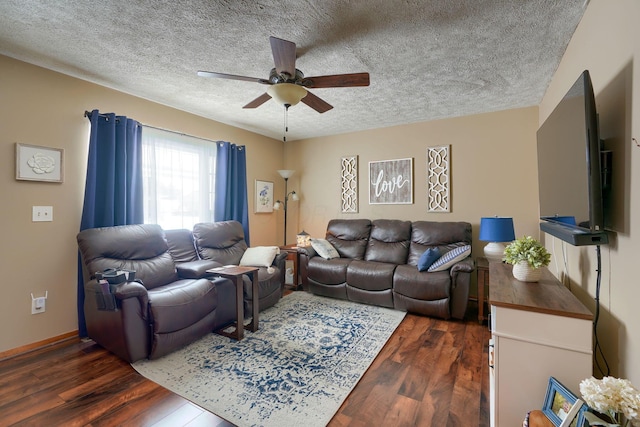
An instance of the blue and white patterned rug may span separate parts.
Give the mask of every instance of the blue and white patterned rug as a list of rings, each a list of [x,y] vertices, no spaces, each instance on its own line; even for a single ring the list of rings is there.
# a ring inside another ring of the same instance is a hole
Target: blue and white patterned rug
[[[246,331],[244,339],[240,342],[214,334],[209,335],[186,347],[157,360],[143,360],[131,364],[140,374],[238,426],[326,426],[405,316],[405,312],[316,296],[305,292],[294,292],[260,314],[259,330],[253,333]]]

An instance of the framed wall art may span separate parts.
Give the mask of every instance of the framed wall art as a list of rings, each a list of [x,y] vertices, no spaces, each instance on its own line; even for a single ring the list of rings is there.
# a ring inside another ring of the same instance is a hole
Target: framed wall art
[[[413,158],[400,159],[369,162],[369,204],[413,204]]]
[[[427,147],[427,188],[428,212],[451,212],[450,177],[450,145],[445,146]]]
[[[274,187],[274,183],[269,181],[255,180],[255,213],[272,213],[273,211],[274,199],[273,201]]]
[[[61,183],[62,183],[64,178],[63,173],[64,150],[55,148],[16,143],[16,180],[22,180]]]
[[[342,213],[358,213],[358,156],[341,157],[341,209]]]

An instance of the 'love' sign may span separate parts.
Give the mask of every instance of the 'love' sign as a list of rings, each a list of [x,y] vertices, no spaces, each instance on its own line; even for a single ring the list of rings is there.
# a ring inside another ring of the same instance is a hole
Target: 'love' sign
[[[403,159],[369,162],[369,204],[412,204],[413,186],[412,180],[413,176],[413,159]]]

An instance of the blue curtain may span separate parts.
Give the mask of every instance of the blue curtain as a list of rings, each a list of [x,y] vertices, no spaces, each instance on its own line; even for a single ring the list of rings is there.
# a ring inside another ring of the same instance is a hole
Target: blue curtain
[[[245,240],[248,246],[250,245],[249,232],[248,205],[246,170],[246,150],[244,146],[237,146],[228,142],[224,142],[218,141],[217,146],[216,168],[215,185],[215,196],[214,217],[215,221],[236,220],[242,224],[244,230]]]
[[[85,192],[80,230],[101,227],[143,223],[142,175],[141,160],[142,155],[141,144],[142,126],[137,121],[110,113],[101,115],[97,109],[90,113],[85,113],[91,123]],[[77,304],[79,331],[81,337],[87,334],[83,308],[84,300],[84,283],[80,255],[78,261],[78,295]]]

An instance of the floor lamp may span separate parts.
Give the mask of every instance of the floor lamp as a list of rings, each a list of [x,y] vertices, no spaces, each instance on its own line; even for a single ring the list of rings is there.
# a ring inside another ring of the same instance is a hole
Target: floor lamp
[[[288,179],[294,174],[295,170],[279,170],[277,171],[285,181],[285,191],[284,206],[279,199],[274,203],[273,210],[279,210],[282,205],[284,209],[284,234],[283,245],[287,246],[286,245],[287,227],[287,213],[289,197],[291,197],[291,201],[298,201],[300,196],[294,191],[288,192]]]

